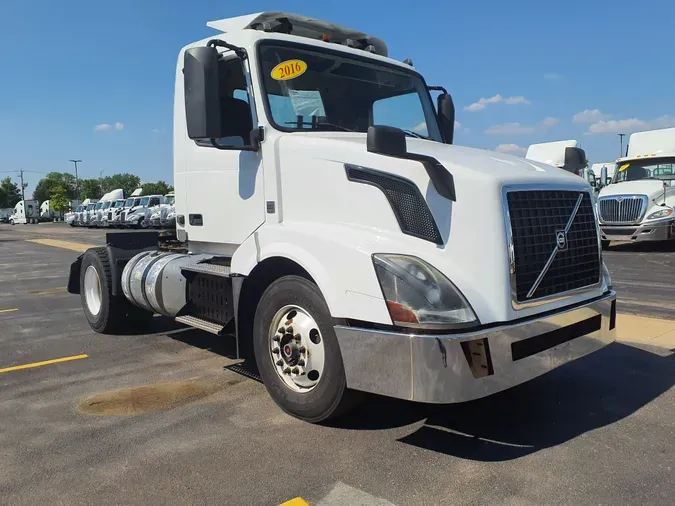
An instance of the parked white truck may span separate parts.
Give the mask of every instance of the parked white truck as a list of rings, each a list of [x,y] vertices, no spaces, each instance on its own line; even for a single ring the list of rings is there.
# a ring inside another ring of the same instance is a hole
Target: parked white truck
[[[587,180],[591,187],[599,191],[599,182],[592,170],[588,168],[588,163],[584,150],[578,147],[578,142],[575,140],[565,140],[534,144],[530,145],[527,151],[525,158],[554,166],[575,174]]]
[[[9,223],[10,218],[13,213],[13,208],[0,208],[0,223]]]
[[[170,227],[171,228],[175,227],[175,196],[172,191],[164,196],[164,200],[163,203],[153,208],[150,218],[150,226],[154,228]]]
[[[327,22],[286,13],[267,12],[207,23],[222,35],[196,42],[180,51],[176,73],[174,115],[174,176],[177,218],[176,235],[185,252],[158,246],[158,231],[107,234],[107,246],[89,249],[71,265],[68,291],[80,294],[86,319],[97,333],[128,331],[155,312],[218,335],[234,333],[238,351],[252,349],[262,380],[279,407],[299,418],[316,423],[348,411],[361,391],[424,402],[449,403],[480,398],[524,382],[609,344],[615,339],[615,293],[603,261],[590,187],[583,179],[550,166],[512,156],[453,145],[454,104],[442,87],[430,87],[412,66],[387,57],[387,45],[376,37]],[[435,109],[429,92],[440,93]]]
[[[150,225],[150,221],[154,208],[160,206],[164,201],[164,196],[160,195],[151,195],[147,196],[143,196],[137,206],[135,206],[128,211],[124,225],[124,226],[134,228],[148,228]]]
[[[608,247],[611,241],[661,241],[675,239],[675,185],[675,127],[634,133],[630,135],[627,156],[617,159],[615,173],[610,185],[603,186],[598,198],[598,206],[602,243],[604,247]]]
[[[37,224],[39,221],[39,204],[38,200],[21,200],[14,207],[13,213],[9,219],[9,223],[13,225],[18,224]]]
[[[607,171],[607,184],[611,183],[615,174],[616,164],[615,160],[610,162],[605,162],[595,163],[591,165],[591,170],[595,177],[598,182],[598,187],[600,182],[602,173],[603,166]]]

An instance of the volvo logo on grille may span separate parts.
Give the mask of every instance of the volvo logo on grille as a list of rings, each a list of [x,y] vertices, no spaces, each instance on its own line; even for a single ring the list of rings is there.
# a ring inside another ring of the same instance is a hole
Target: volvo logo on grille
[[[558,249],[559,250],[566,250],[567,248],[567,236],[566,232],[564,230],[560,231],[556,231],[556,241]]]
[[[567,249],[567,235],[572,225],[581,205],[584,193],[580,193],[574,208],[568,220],[564,230],[555,231],[555,236],[556,244],[545,265],[527,294],[525,298],[529,299],[534,295],[541,282],[553,263],[554,260],[559,251],[563,251]]]
[[[617,202],[621,202],[625,199],[624,198],[623,196],[619,196],[616,198]]]

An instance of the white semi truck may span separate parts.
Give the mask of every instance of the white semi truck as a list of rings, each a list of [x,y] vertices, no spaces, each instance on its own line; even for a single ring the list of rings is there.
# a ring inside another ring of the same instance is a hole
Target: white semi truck
[[[38,224],[40,215],[39,200],[21,200],[14,207],[13,213],[9,219],[9,223],[13,225],[18,224]]]
[[[160,206],[164,201],[164,196],[160,195],[148,195],[142,197],[139,203],[128,211],[125,219],[124,226],[134,228],[146,228],[150,227],[150,222],[153,211],[154,208]]]
[[[451,403],[480,398],[524,382],[607,345],[615,339],[615,293],[603,261],[591,188],[583,179],[550,166],[512,156],[453,145],[454,104],[444,88],[428,86],[413,66],[388,58],[386,44],[374,36],[327,22],[287,13],[267,12],[207,23],[221,34],[189,45],[180,51],[176,72],[174,114],[174,177],[177,215],[176,238],[184,250],[163,248],[156,231],[107,234],[107,246],[89,249],[71,265],[68,290],[81,296],[85,316],[94,332],[128,332],[155,312],[218,335],[233,334],[239,354],[252,351],[265,387],[281,409],[303,420],[319,422],[349,411],[361,391],[424,402]],[[440,93],[435,108],[430,93]]]
[[[662,241],[675,239],[675,185],[675,128],[635,132],[630,136],[627,155],[617,160],[614,176],[610,184],[603,187],[598,198],[598,210],[603,246],[608,247],[611,241]],[[607,180],[607,175],[603,175],[603,179]]]
[[[597,178],[592,170],[588,168],[588,163],[584,150],[578,147],[578,142],[575,140],[565,140],[534,144],[530,145],[527,151],[525,158],[554,166],[575,174],[587,180],[591,187],[598,191],[600,190],[599,178]]]
[[[615,160],[610,162],[593,163],[590,168],[599,184],[601,180],[603,166],[607,171],[606,175],[607,179],[606,184],[610,184],[614,177],[615,174],[616,164]],[[600,184],[597,185],[600,186]]]

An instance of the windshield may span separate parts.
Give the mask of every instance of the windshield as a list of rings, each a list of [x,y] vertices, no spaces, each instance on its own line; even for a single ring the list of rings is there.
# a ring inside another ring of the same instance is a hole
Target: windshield
[[[128,198],[130,199],[127,199],[124,205],[126,206],[124,207],[132,207],[134,203],[134,199],[132,198]]]
[[[108,209],[110,207],[111,203],[109,202],[105,202],[102,207],[103,210]]]
[[[618,162],[616,173],[613,179],[613,183],[618,183],[624,181],[633,181],[647,179],[670,180],[675,180],[675,157],[668,158],[650,159],[635,160],[628,162]]]
[[[143,206],[147,206],[149,202],[149,197],[145,197],[140,200],[140,205]]]
[[[95,206],[95,204],[88,204],[86,208],[87,211],[92,210]]]
[[[410,135],[442,141],[434,107],[422,78],[415,71],[327,50],[310,49],[306,46],[293,44],[285,45],[260,44],[260,55],[264,89],[272,122],[280,129],[295,131],[345,131],[366,132],[370,125],[385,125],[403,129]]]
[[[104,204],[100,202],[96,204],[94,209],[97,210],[101,209],[103,205]]]
[[[125,202],[126,201],[117,201],[114,206],[114,208],[118,208],[124,206]]]
[[[169,197],[165,197],[165,204],[172,205],[175,203],[175,196],[167,196]]]

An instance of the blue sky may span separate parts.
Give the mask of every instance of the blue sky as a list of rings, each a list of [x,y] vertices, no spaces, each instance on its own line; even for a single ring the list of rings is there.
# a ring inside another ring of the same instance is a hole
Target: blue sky
[[[177,52],[182,45],[213,33],[205,21],[265,10],[285,10],[326,19],[383,37],[395,59],[411,58],[430,84],[444,85],[453,95],[457,108],[457,144],[516,152],[534,142],[577,138],[592,163],[614,159],[619,151],[616,133],[675,125],[675,28],[675,4],[672,0],[543,2],[539,0],[487,1],[367,2],[263,1],[240,3],[221,0],[118,0],[111,2],[72,0],[0,0],[0,16],[0,172],[24,168],[30,192],[43,172],[72,170],[71,158],[81,158],[80,177],[98,177],[103,168],[106,174],[127,171],[139,174],[143,180],[172,180],[171,130],[174,71]]]

